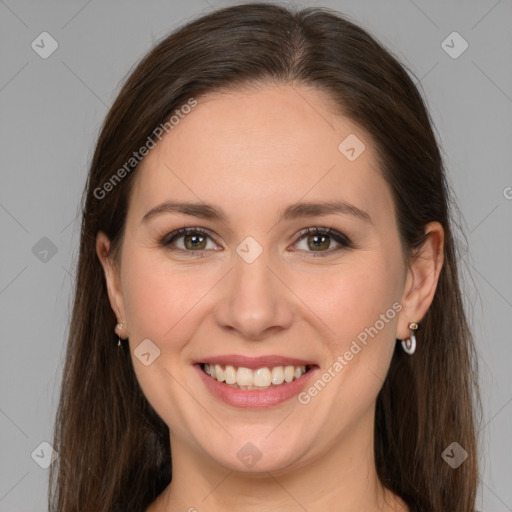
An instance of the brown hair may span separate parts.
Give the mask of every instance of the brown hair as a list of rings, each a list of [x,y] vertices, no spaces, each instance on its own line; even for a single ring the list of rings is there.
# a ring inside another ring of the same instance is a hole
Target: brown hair
[[[461,296],[457,266],[458,251],[452,231],[451,199],[440,152],[423,99],[402,65],[367,32],[338,13],[324,7],[294,10],[273,4],[255,3],[227,7],[193,20],[158,43],[129,75],[105,120],[95,150],[83,198],[81,236],[74,301],[53,444],[59,455],[50,472],[49,504],[51,512],[144,510],[171,481],[169,428],[149,405],[138,384],[129,353],[118,349],[114,328],[117,321],[108,299],[103,271],[95,250],[96,234],[102,229],[110,239],[115,252],[121,245],[131,186],[137,164],[101,199],[95,194],[169,116],[192,97],[197,98],[206,93],[267,84],[289,84],[312,87],[325,91],[343,113],[369,133],[379,155],[379,167],[392,192],[405,262],[425,240],[425,225],[437,220],[445,230],[444,261],[434,298],[417,334],[418,346],[415,356],[410,358],[397,348],[377,402],[375,424],[375,458],[380,481],[417,512],[474,511],[478,474],[475,426],[478,397],[475,350]],[[454,470],[441,457],[443,450],[455,440],[469,453],[468,460]]]

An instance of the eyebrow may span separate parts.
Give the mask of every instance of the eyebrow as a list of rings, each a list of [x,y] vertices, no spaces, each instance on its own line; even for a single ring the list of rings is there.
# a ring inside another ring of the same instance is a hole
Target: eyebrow
[[[351,204],[340,201],[328,201],[324,202],[305,202],[293,204],[289,206],[279,214],[278,222],[300,218],[322,216],[332,214],[350,215],[369,223],[374,224],[369,214],[365,211]],[[206,219],[217,220],[227,224],[227,216],[221,208],[212,204],[202,203],[166,201],[150,209],[143,217],[141,223],[145,223],[156,216],[165,213],[182,214]]]

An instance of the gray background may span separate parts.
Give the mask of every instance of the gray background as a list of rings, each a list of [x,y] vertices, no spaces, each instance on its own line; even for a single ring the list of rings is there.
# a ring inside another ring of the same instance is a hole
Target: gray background
[[[235,2],[205,1],[48,1],[0,0],[0,148],[1,176],[0,199],[1,254],[0,279],[1,348],[0,369],[0,512],[45,511],[48,470],[40,467],[31,455],[43,440],[51,442],[54,416],[57,404],[71,300],[71,289],[79,240],[78,205],[99,127],[129,70],[158,40],[189,19]],[[512,385],[511,381],[512,235],[512,131],[512,1],[346,1],[298,2],[302,6],[321,5],[336,8],[367,28],[417,75],[438,131],[451,183],[463,216],[461,220],[469,245],[463,260],[465,295],[479,354],[485,419],[480,431],[483,478],[477,507],[488,512],[512,510]],[[456,59],[448,55],[440,44],[455,30],[470,44],[467,50]],[[46,30],[59,43],[56,51],[44,60],[30,46]],[[52,254],[49,242],[42,237],[50,239],[57,252]]]

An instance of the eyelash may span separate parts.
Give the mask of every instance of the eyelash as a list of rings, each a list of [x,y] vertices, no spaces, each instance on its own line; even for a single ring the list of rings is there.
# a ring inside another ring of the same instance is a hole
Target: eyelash
[[[305,229],[299,233],[297,243],[310,234],[318,234],[330,237],[342,246],[338,249],[318,252],[312,251],[305,251],[312,253],[313,257],[324,257],[334,253],[337,253],[343,250],[350,249],[354,247],[350,239],[344,235],[330,228],[315,227]],[[164,247],[171,251],[176,252],[184,253],[188,256],[197,255],[204,256],[212,250],[202,250],[194,251],[171,247],[170,244],[182,236],[192,234],[199,234],[207,236],[213,240],[213,238],[207,230],[200,228],[181,228],[167,235],[161,239],[160,244]]]

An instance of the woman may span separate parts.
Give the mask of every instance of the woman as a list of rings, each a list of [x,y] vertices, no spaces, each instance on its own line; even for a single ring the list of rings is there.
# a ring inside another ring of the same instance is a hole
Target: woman
[[[372,36],[336,12],[318,7],[296,11],[260,2],[221,9],[191,22],[160,42],[131,73],[105,120],[95,151],[85,192],[76,291],[53,448],[60,454],[50,476],[50,510],[55,511],[295,510],[364,511],[474,511],[478,475],[473,399],[477,396],[473,342],[461,300],[448,190],[442,160],[425,105],[404,68]]]

